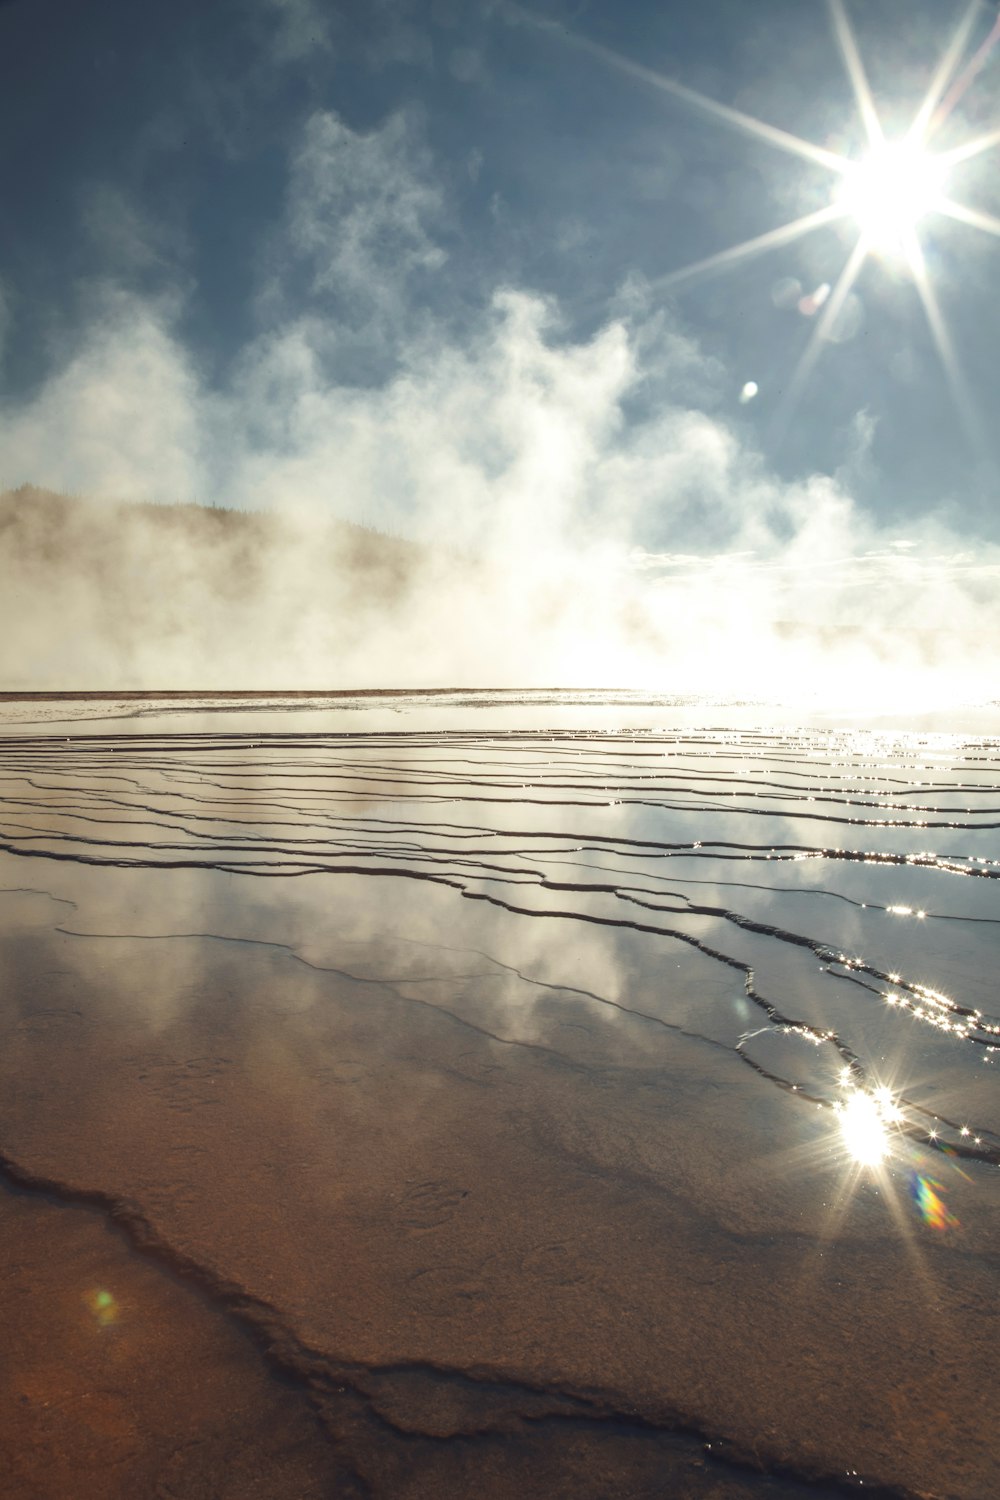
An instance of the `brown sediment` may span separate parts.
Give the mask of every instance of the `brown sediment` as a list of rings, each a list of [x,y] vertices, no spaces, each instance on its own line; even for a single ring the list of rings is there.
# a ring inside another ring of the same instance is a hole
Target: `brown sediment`
[[[5,1500],[133,1500],[143,1496],[199,1500],[240,1500],[251,1495],[272,1500],[308,1500],[349,1492],[350,1470],[330,1444],[304,1393],[268,1372],[250,1336],[199,1293],[135,1254],[99,1212],[7,1188],[0,1192],[0,1289],[4,1310],[3,1354],[0,1358],[0,1469]]]
[[[113,1219],[55,1197],[0,1189],[0,1273],[8,1354],[0,1373],[0,1455],[6,1500],[247,1500],[348,1500],[373,1494],[420,1497],[478,1494],[494,1500],[515,1494],[583,1497],[664,1493],[711,1496],[713,1500],[793,1500],[816,1493],[814,1486],[756,1473],[753,1458],[706,1445],[694,1434],[664,1431],[594,1402],[414,1368],[378,1372],[294,1354],[267,1341],[258,1321],[243,1328],[224,1306],[127,1248]]]

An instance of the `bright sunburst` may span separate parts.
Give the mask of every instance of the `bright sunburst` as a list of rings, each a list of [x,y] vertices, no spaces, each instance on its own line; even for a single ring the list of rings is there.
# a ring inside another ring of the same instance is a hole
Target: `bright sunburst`
[[[923,149],[921,145],[905,140],[878,146],[860,162],[845,171],[836,197],[842,208],[856,220],[863,238],[871,249],[887,255],[906,255],[918,225],[926,215],[942,206],[948,167],[946,160]]]
[[[659,278],[659,288],[667,288],[734,265],[754,255],[784,245],[832,222],[853,220],[859,233],[834,286],[824,288],[812,334],[787,389],[783,405],[786,417],[817,360],[825,341],[832,335],[864,263],[872,255],[890,258],[910,272],[924,308],[931,332],[962,417],[968,421],[973,405],[928,273],[920,239],[921,225],[938,214],[1000,238],[1000,219],[959,202],[947,194],[947,179],[953,167],[1000,144],[1000,127],[943,153],[934,151],[934,137],[976,77],[1000,37],[1000,18],[964,66],[974,25],[981,10],[980,0],[972,0],[939,62],[908,130],[898,139],[887,141],[842,0],[828,0],[834,35],[850,80],[868,145],[864,155],[856,161],[716,101],[588,39],[538,19],[512,4],[511,9],[533,24],[559,31],[564,40],[635,78],[673,96],[722,123],[829,171],[835,177],[829,202],[815,211]]]
[[[890,1128],[898,1124],[902,1117],[899,1109],[889,1090],[885,1088],[879,1088],[870,1093],[860,1089],[851,1090],[845,1103],[837,1106],[842,1138],[850,1159],[859,1165],[877,1167],[891,1154]]]

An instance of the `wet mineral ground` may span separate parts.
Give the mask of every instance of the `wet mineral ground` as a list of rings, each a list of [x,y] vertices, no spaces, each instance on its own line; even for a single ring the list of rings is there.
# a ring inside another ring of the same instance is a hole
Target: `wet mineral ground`
[[[800,1497],[855,1493],[991,1500],[1000,1487],[998,1370],[1000,938],[1000,740],[988,733],[757,723],[727,711],[582,705],[394,705],[390,714],[190,707],[183,714],[122,705],[7,708],[0,748],[0,1273],[6,1333],[0,1351],[0,1463],[4,1497],[467,1497]]]

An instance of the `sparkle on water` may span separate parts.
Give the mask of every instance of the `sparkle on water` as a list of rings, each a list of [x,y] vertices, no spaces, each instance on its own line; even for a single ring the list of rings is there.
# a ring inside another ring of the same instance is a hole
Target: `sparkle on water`
[[[847,1099],[838,1109],[840,1128],[843,1141],[852,1160],[863,1166],[877,1167],[889,1156],[891,1149],[890,1127],[899,1122],[901,1116],[890,1091],[884,1088],[878,1088],[871,1092],[860,1089],[850,1091]]]
[[[840,1075],[840,1084],[847,1096],[834,1105],[842,1145],[855,1169],[866,1168],[877,1173],[884,1187],[889,1188],[892,1175],[886,1171],[892,1163],[905,1168],[909,1195],[917,1214],[926,1226],[939,1231],[960,1227],[960,1220],[948,1209],[944,1197],[945,1187],[938,1177],[928,1174],[926,1160],[920,1155],[915,1156],[907,1140],[907,1119],[895,1094],[887,1086],[863,1087],[854,1085],[850,1068],[845,1068]],[[954,1153],[939,1139],[939,1131],[932,1127],[927,1136],[945,1159]],[[959,1168],[960,1177],[970,1180]]]

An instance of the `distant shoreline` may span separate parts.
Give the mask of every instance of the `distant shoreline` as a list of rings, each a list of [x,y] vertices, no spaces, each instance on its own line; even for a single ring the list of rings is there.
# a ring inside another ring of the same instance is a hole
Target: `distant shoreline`
[[[581,692],[591,693],[633,691],[598,687],[584,689],[555,687],[527,688],[455,687],[360,688],[296,690],[288,689],[258,690],[124,690],[116,691],[92,690],[0,691],[0,703],[76,700],[97,701],[257,699],[284,698],[333,698],[429,696],[439,696],[455,694],[503,694]]]
[[[42,693],[0,693],[0,703],[33,703],[54,702],[69,697],[97,702],[116,702],[120,699],[135,699],[139,697],[210,699],[214,697],[408,697],[418,692],[422,698],[444,693],[561,693],[565,688],[553,687],[529,688],[505,687],[296,687],[250,688],[244,691],[239,688],[138,688],[128,687],[117,693],[102,691],[74,691],[70,688]],[[607,688],[585,688],[590,693],[600,693]]]

